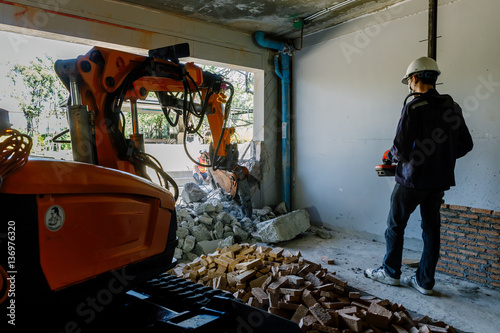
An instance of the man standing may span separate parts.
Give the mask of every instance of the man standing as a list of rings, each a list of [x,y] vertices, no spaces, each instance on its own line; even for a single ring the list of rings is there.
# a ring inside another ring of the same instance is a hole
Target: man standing
[[[440,95],[435,89],[436,80],[440,73],[437,63],[431,58],[421,57],[410,64],[401,83],[408,85],[410,93],[416,97],[403,108],[393,145],[387,153],[387,158],[397,164],[395,177],[396,183],[391,198],[391,205],[385,233],[386,245],[386,254],[381,267],[376,269],[366,269],[364,273],[366,277],[390,285],[400,285],[401,267],[405,227],[412,212],[420,205],[422,234],[424,246],[419,266],[414,276],[402,278],[401,283],[413,287],[423,294],[427,295],[431,294],[435,281],[435,271],[439,256],[440,242],[440,208],[445,191],[455,184],[454,171],[456,160],[472,150],[473,142],[459,106],[449,95]]]
[[[195,164],[193,167],[193,176],[196,181],[197,181],[198,185],[202,185],[204,181],[208,181],[208,175],[206,166],[207,164],[207,158],[208,152],[205,150],[199,150],[200,156],[198,157],[198,161],[200,165]]]

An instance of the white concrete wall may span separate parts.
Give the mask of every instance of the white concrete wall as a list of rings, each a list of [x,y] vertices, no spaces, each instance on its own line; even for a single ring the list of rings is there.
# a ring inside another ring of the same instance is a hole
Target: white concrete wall
[[[293,174],[294,180],[293,207],[308,207],[312,219],[332,227],[379,239],[383,237],[394,178],[382,178],[375,175],[374,166],[380,163],[383,152],[391,147],[407,88],[400,81],[409,63],[416,58],[427,54],[427,42],[418,42],[427,38],[427,0],[411,0],[380,12],[304,38],[304,50],[294,53],[293,80],[293,143],[294,153]],[[462,107],[475,144],[474,150],[458,162],[456,170],[457,186],[445,194],[446,203],[490,209],[500,210],[500,63],[498,59],[500,48],[498,41],[500,3],[496,0],[441,0],[438,15],[438,61],[443,73],[439,80],[438,92],[451,94]],[[411,239],[420,239],[420,217],[417,212],[411,219],[406,235]]]

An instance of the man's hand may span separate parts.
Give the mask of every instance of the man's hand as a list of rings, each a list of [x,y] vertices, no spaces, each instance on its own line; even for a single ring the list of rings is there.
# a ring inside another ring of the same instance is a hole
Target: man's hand
[[[387,150],[384,154],[382,158],[383,163],[388,165],[392,164],[392,162],[389,157],[390,151],[391,150]]]

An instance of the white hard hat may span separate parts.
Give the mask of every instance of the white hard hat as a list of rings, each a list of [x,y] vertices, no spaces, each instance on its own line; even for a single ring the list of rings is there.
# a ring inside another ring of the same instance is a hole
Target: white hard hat
[[[406,71],[406,75],[404,77],[401,82],[404,84],[408,84],[408,78],[412,75],[416,73],[427,72],[435,72],[437,73],[436,77],[440,75],[441,73],[437,64],[435,60],[431,58],[423,56],[417,59],[412,62],[408,67]]]

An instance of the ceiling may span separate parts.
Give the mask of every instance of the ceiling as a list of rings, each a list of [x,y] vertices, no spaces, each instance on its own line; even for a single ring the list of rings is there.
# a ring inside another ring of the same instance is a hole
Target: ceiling
[[[295,29],[293,25],[297,20],[302,19],[331,6],[344,2],[343,0],[208,0],[117,0],[142,6],[161,10],[181,16],[221,25],[233,29],[250,33],[261,30],[272,36],[281,38],[290,39],[300,37],[300,29]],[[310,23],[304,26],[304,35],[334,26],[357,17],[381,10],[404,0],[358,0],[350,1],[345,5],[315,19]]]

